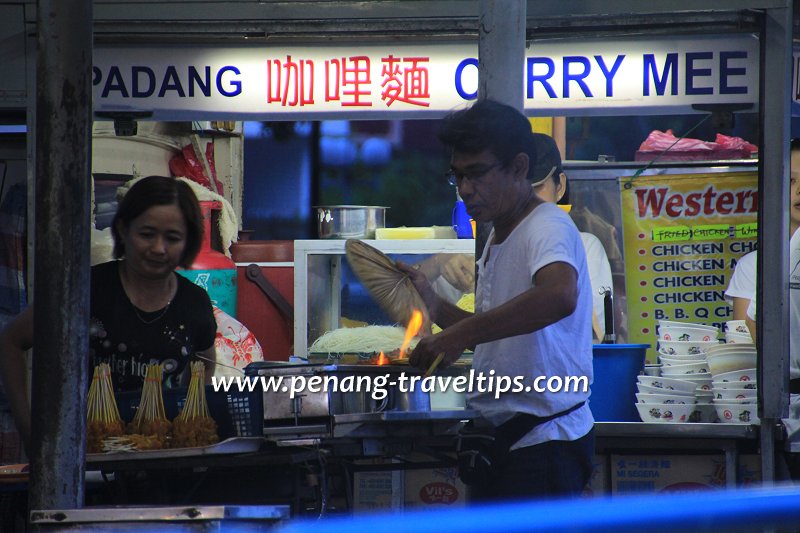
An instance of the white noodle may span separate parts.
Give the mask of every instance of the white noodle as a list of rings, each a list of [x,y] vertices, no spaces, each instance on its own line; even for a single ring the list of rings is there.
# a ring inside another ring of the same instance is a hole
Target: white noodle
[[[309,349],[309,353],[351,353],[362,352],[366,353],[379,352],[389,352],[401,348],[405,335],[405,328],[397,326],[383,326],[374,325],[354,328],[341,328],[327,332],[313,342]],[[414,338],[411,342],[409,350],[413,348],[418,340]]]

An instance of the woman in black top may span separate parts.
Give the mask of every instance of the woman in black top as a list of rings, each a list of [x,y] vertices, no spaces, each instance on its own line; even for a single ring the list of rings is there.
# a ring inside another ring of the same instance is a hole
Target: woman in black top
[[[141,180],[133,185],[122,201],[112,224],[115,257],[121,260],[95,266],[92,270],[90,352],[94,364],[110,363],[115,386],[119,391],[141,388],[146,364],[163,363],[165,386],[175,386],[190,357],[200,352],[207,364],[207,376],[212,376],[213,346],[216,327],[210,300],[206,291],[174,272],[176,266],[189,267],[199,251],[202,239],[202,217],[195,195],[187,184],[174,179],[154,176]]]
[[[89,352],[93,366],[105,361],[110,364],[116,390],[138,389],[142,387],[146,364],[163,363],[165,385],[173,386],[192,358],[199,357],[205,361],[209,378],[213,374],[215,323],[211,303],[206,292],[175,272],[176,267],[189,267],[199,251],[203,234],[202,218],[196,196],[187,184],[172,178],[151,175],[134,183],[121,202],[112,224],[115,261],[92,267],[90,344]],[[30,420],[24,352],[34,344],[33,306],[29,306],[9,326],[0,338],[0,372],[15,420],[25,441],[29,438]]]

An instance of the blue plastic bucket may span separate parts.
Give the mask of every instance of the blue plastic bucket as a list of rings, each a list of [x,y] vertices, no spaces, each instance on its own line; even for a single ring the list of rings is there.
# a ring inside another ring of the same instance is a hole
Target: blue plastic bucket
[[[591,388],[590,407],[596,421],[617,422],[640,421],[636,407],[636,387],[637,377],[643,369],[645,361],[645,355],[650,346],[649,344],[598,344],[593,346],[593,361],[594,379]]]

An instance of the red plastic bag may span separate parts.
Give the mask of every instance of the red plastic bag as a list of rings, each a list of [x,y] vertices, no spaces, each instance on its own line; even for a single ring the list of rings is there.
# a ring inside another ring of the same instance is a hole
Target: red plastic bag
[[[706,142],[698,139],[686,138],[678,140],[678,138],[674,136],[673,131],[670,129],[665,132],[657,130],[652,131],[640,146],[639,151],[662,151],[670,149],[670,151],[679,152],[697,150],[714,150],[714,143]]]
[[[223,195],[224,191],[222,183],[217,180],[214,159],[214,148],[213,143],[206,144],[206,158],[216,187],[216,191],[211,185],[211,181],[204,171],[202,163],[198,160],[191,143],[183,147],[180,154],[173,157],[169,163],[169,168],[174,177],[185,177],[200,184],[213,192]]]
[[[743,150],[752,153],[758,151],[758,147],[738,137],[731,137],[717,133],[715,141],[720,146],[725,149],[730,149]]]
[[[653,130],[641,145],[635,156],[635,161],[650,161],[654,160],[673,161],[749,159],[752,153],[757,151],[757,147],[739,137],[731,137],[720,134],[716,134],[716,142],[711,142],[688,138],[678,140],[670,129],[665,132]]]

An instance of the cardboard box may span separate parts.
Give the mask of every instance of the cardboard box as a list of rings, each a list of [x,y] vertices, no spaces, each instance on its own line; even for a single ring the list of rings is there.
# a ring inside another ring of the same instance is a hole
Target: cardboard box
[[[441,468],[414,470],[406,470],[404,484],[404,500],[405,508],[446,508],[461,507],[466,504],[467,488],[458,477],[457,467],[443,467]]]
[[[611,494],[677,492],[720,489],[726,488],[726,473],[725,458],[723,454],[705,455],[665,455],[611,455]],[[737,486],[746,486],[760,482],[761,475],[760,466],[760,457],[756,455],[740,455],[738,463]]]
[[[354,512],[359,513],[374,511],[401,511],[405,509],[434,508],[448,508],[465,506],[467,487],[458,479],[457,468],[442,468],[381,471],[362,471],[354,473],[353,500]]]
[[[360,513],[376,511],[401,511],[404,505],[403,476],[403,471],[394,470],[392,471],[366,471],[354,473],[353,496],[353,507],[354,513]]]
[[[582,494],[583,497],[602,496],[608,493],[607,485],[608,479],[608,468],[606,458],[607,456],[595,455],[592,462],[593,468],[590,479]]]

